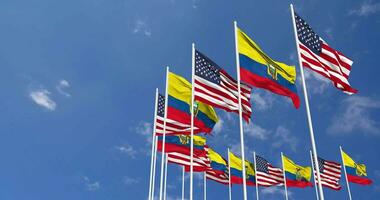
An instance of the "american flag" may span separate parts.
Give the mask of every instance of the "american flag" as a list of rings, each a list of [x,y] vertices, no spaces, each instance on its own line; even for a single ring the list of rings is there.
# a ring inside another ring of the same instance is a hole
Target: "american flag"
[[[294,12],[298,39],[298,44],[301,56],[301,61],[303,66],[308,67],[314,71],[329,79],[333,82],[334,86],[348,94],[353,94],[357,92],[357,90],[351,87],[348,81],[348,79],[353,61],[338,51],[329,46],[320,36],[316,34],[313,30],[307,23],[307,22],[295,13]]]
[[[211,60],[197,50],[195,53],[195,81],[194,88],[195,86],[195,91],[194,95],[195,99],[208,104],[225,110],[229,112],[239,112],[238,99],[238,86],[236,81],[221,68]],[[241,98],[243,110],[243,116],[245,120],[249,122],[250,117],[252,111],[250,102],[251,88],[245,84],[241,84]]]
[[[170,152],[172,153],[167,153],[167,156],[168,162],[178,164],[187,167],[188,170],[191,165],[190,162],[191,164],[190,158],[191,160],[190,154],[186,154],[177,152]],[[210,169],[210,162],[207,156],[208,155],[202,156],[198,156],[194,155],[193,158],[193,170],[196,171],[205,171],[209,169]]]
[[[229,178],[227,173],[217,173],[211,170],[210,171],[206,171],[206,178],[217,182],[223,184],[227,185],[228,183],[229,185]]]
[[[284,182],[283,172],[282,169],[274,167],[265,159],[261,157],[256,155],[256,174],[257,182],[259,186],[265,186],[267,187],[277,185],[282,185]]]
[[[178,122],[178,121],[167,118],[166,121],[166,135],[170,135],[187,133],[190,132],[191,128],[190,124],[186,124]],[[158,135],[162,135],[163,133],[164,123],[165,103],[165,99],[164,95],[159,94],[158,97],[157,101],[156,130],[156,134]],[[196,131],[200,128],[194,127],[195,132]]]
[[[334,190],[339,190],[341,189],[341,185],[339,183],[341,176],[341,164],[332,161],[328,161],[318,157],[319,170],[320,172],[321,182],[322,186],[324,186],[330,188]],[[317,175],[315,169],[314,170],[314,171],[316,183],[318,183],[318,180]],[[313,162],[314,164],[314,159]]]

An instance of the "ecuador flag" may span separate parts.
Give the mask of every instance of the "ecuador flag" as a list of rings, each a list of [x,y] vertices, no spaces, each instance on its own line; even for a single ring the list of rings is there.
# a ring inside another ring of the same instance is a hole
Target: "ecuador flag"
[[[238,28],[237,29],[238,51],[239,55],[240,65],[240,72],[241,80],[253,86],[266,89],[272,92],[280,95],[287,96],[292,99],[293,103],[296,108],[299,108],[300,102],[295,84],[296,76],[296,71],[294,66],[290,66],[280,62],[271,59],[268,55],[264,53],[261,49],[251,38]]]
[[[170,72],[169,74],[168,95],[168,99],[167,118],[177,121],[184,124],[190,124],[191,118],[191,97],[192,85],[184,78],[175,74]],[[194,129],[195,133],[203,132],[210,133],[218,119],[215,111],[213,107],[197,101],[195,101],[194,112],[195,110],[194,125]],[[188,132],[183,134],[190,134]]]
[[[289,187],[299,187],[304,188],[302,187],[312,186],[312,183],[310,182],[311,176],[311,167],[307,167],[298,165],[296,164],[286,156],[283,156],[282,159],[284,167],[286,179],[286,185]]]
[[[223,174],[228,171],[227,164],[226,160],[219,154],[212,149],[210,147],[208,150],[208,156],[210,161],[210,165],[212,169],[215,173],[222,174]]]
[[[231,173],[230,171],[231,177],[231,183],[236,184],[243,184],[242,164],[242,162],[241,158],[238,157],[233,154],[234,153],[229,152],[229,161],[230,167]],[[255,176],[254,165],[251,163],[247,161],[245,161],[246,173],[246,181],[247,185],[254,186],[255,184]]]
[[[342,155],[343,163],[346,169],[347,178],[349,182],[356,183],[362,185],[368,185],[372,183],[372,180],[371,180],[367,177],[366,166],[363,164],[356,163],[354,160],[343,151],[342,150]]]
[[[190,155],[190,147],[191,149],[190,140],[190,136],[186,135],[173,135],[169,136],[166,136],[165,141],[165,153],[177,152],[183,154]],[[207,156],[207,152],[205,148],[206,146],[206,138],[196,135],[195,134],[193,139],[194,143],[194,155],[197,156]],[[158,137],[157,146],[158,151],[162,151],[162,140],[163,136],[156,136]]]

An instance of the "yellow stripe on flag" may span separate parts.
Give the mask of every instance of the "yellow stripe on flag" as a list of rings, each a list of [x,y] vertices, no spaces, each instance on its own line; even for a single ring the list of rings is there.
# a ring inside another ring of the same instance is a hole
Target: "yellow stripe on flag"
[[[287,157],[285,156],[283,156],[284,167],[285,171],[289,172],[290,173],[303,178],[307,180],[308,181],[310,181],[311,175],[311,167],[307,166],[302,166],[298,165]]]

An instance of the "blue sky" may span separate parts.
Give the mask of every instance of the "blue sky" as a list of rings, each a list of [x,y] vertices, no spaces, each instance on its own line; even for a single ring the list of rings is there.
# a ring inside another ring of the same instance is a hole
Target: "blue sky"
[[[265,50],[274,59],[295,65],[297,61],[288,1],[256,1],[154,0],[138,1],[116,0],[111,1],[99,0],[34,1],[2,0],[0,4],[0,59],[1,69],[0,88],[2,96],[0,103],[0,198],[24,200],[65,199],[113,199],[147,199],[150,159],[149,154],[150,148],[149,137],[153,120],[154,94],[156,86],[163,92],[166,65],[171,66],[171,70],[190,79],[191,66],[191,43],[195,42],[198,49],[207,55],[232,75],[236,76],[233,31],[233,20]],[[376,199],[380,194],[380,163],[378,154],[380,134],[380,99],[377,61],[379,53],[380,15],[380,2],[367,0],[353,1],[327,1],[308,0],[294,2],[296,11],[332,46],[354,60],[350,79],[351,85],[359,90],[358,95],[348,96],[333,87],[331,83],[306,70],[308,89],[319,156],[326,159],[340,161],[339,144],[356,159],[367,164],[368,174],[375,182],[372,186],[363,187],[351,184],[353,198],[364,200]],[[302,105],[299,110],[294,109],[290,101],[283,97],[258,89],[253,90],[253,119],[251,124],[245,126],[246,154],[250,159],[253,150],[279,167],[281,151],[300,164],[309,165],[310,141],[304,104],[301,88],[298,82]],[[228,147],[238,153],[239,132],[237,115],[218,110],[220,121],[212,136],[208,138],[208,144],[226,157]],[[169,165],[168,195],[172,200],[180,197],[180,171],[178,166]],[[208,199],[228,199],[227,187],[208,180]],[[304,189],[290,189],[291,199],[314,199],[314,188]],[[262,199],[282,199],[282,188],[259,189]],[[343,191],[337,192],[325,188],[325,196],[329,199],[346,199],[347,195],[344,181]],[[199,200],[202,196],[202,180],[196,175],[195,197]],[[241,200],[241,186],[233,186],[233,197]],[[254,188],[249,188],[249,198],[254,199]]]

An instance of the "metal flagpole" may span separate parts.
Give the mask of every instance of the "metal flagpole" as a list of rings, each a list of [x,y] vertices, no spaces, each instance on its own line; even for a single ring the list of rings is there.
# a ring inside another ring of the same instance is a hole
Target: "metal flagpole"
[[[287,190],[286,177],[285,169],[283,157],[283,153],[281,151],[281,156],[283,171],[284,182],[285,194],[286,200],[288,200],[288,194]]]
[[[208,199],[207,198],[207,186],[206,183],[207,185],[206,176],[206,172],[204,172],[204,200]]]
[[[254,150],[253,154],[254,158],[254,164],[255,176],[256,190],[256,199],[259,200],[259,193],[258,189],[259,191],[259,186],[257,180],[257,174],[256,159],[256,154]]]
[[[347,186],[347,188],[349,196],[349,200],[352,200],[352,198],[349,184],[347,175],[346,170],[346,169],[343,156],[343,151],[341,146],[340,145],[340,150],[342,162],[344,170],[345,177]]]
[[[191,140],[190,163],[190,200],[193,200],[193,155],[194,149],[193,145],[194,127],[194,83],[195,65],[195,45],[196,44],[192,43],[192,75],[191,79],[192,83],[191,102]]]
[[[236,64],[237,74],[238,96],[239,110],[239,118],[241,147],[242,166],[243,182],[243,190],[244,200],[247,200],[247,195],[246,178],[245,159],[244,143],[243,124],[242,113],[241,94],[240,75],[240,64],[238,47],[237,28],[237,23],[238,22],[234,21],[235,44]]]
[[[185,166],[183,166],[182,169],[182,200],[184,200],[184,194],[185,186],[184,188],[185,180]]]
[[[312,169],[313,176],[315,187],[315,189],[317,200],[319,200],[318,190],[318,186],[316,182],[316,178],[315,175],[314,170],[316,167],[314,165],[312,153],[311,149],[310,152],[310,157],[312,165],[312,167],[313,171]]]
[[[163,199],[166,200],[167,194],[166,196],[167,182],[167,175],[168,161],[168,156],[166,153],[165,160],[165,171],[164,186],[164,195]]]
[[[155,154],[155,135],[156,129],[155,131],[156,125],[156,116],[157,108],[158,92],[158,88],[156,88],[155,99],[154,116],[153,131],[152,136],[152,140],[151,157],[150,175],[149,186],[149,195],[148,199],[152,200],[152,196],[153,186],[152,180],[154,175],[153,170],[153,165],[155,157],[154,152]]]
[[[153,169],[152,185],[152,187],[151,200],[155,199],[154,198],[155,188],[155,184],[156,168],[157,152],[157,136],[155,136],[154,139],[155,146],[154,151]]]
[[[307,115],[311,141],[312,145],[312,149],[314,157],[313,158],[315,162],[316,165],[318,165],[318,159],[316,146],[314,136],[313,128],[310,110],[309,105],[308,96],[306,87],[306,83],[304,77],[304,73],[301,61],[300,50],[299,51],[297,32],[295,21],[293,5],[291,4],[290,4],[294,33],[298,55],[299,66],[301,74],[301,77],[303,88],[305,103]],[[324,198],[322,186],[320,181],[318,181],[318,185],[320,200],[324,200]],[[319,168],[316,168],[317,176],[318,180],[320,180],[320,173]]]
[[[161,165],[160,184],[160,189],[159,200],[162,200],[163,187],[164,171],[165,152],[165,146],[166,128],[167,109],[168,105],[168,87],[169,67],[167,67],[166,70],[166,77],[165,96],[165,105],[164,122],[163,133],[162,144],[161,161]]]
[[[230,151],[228,147],[228,167],[229,181],[229,200],[232,200],[232,193],[231,189],[232,191],[231,182],[231,174],[230,159]]]

